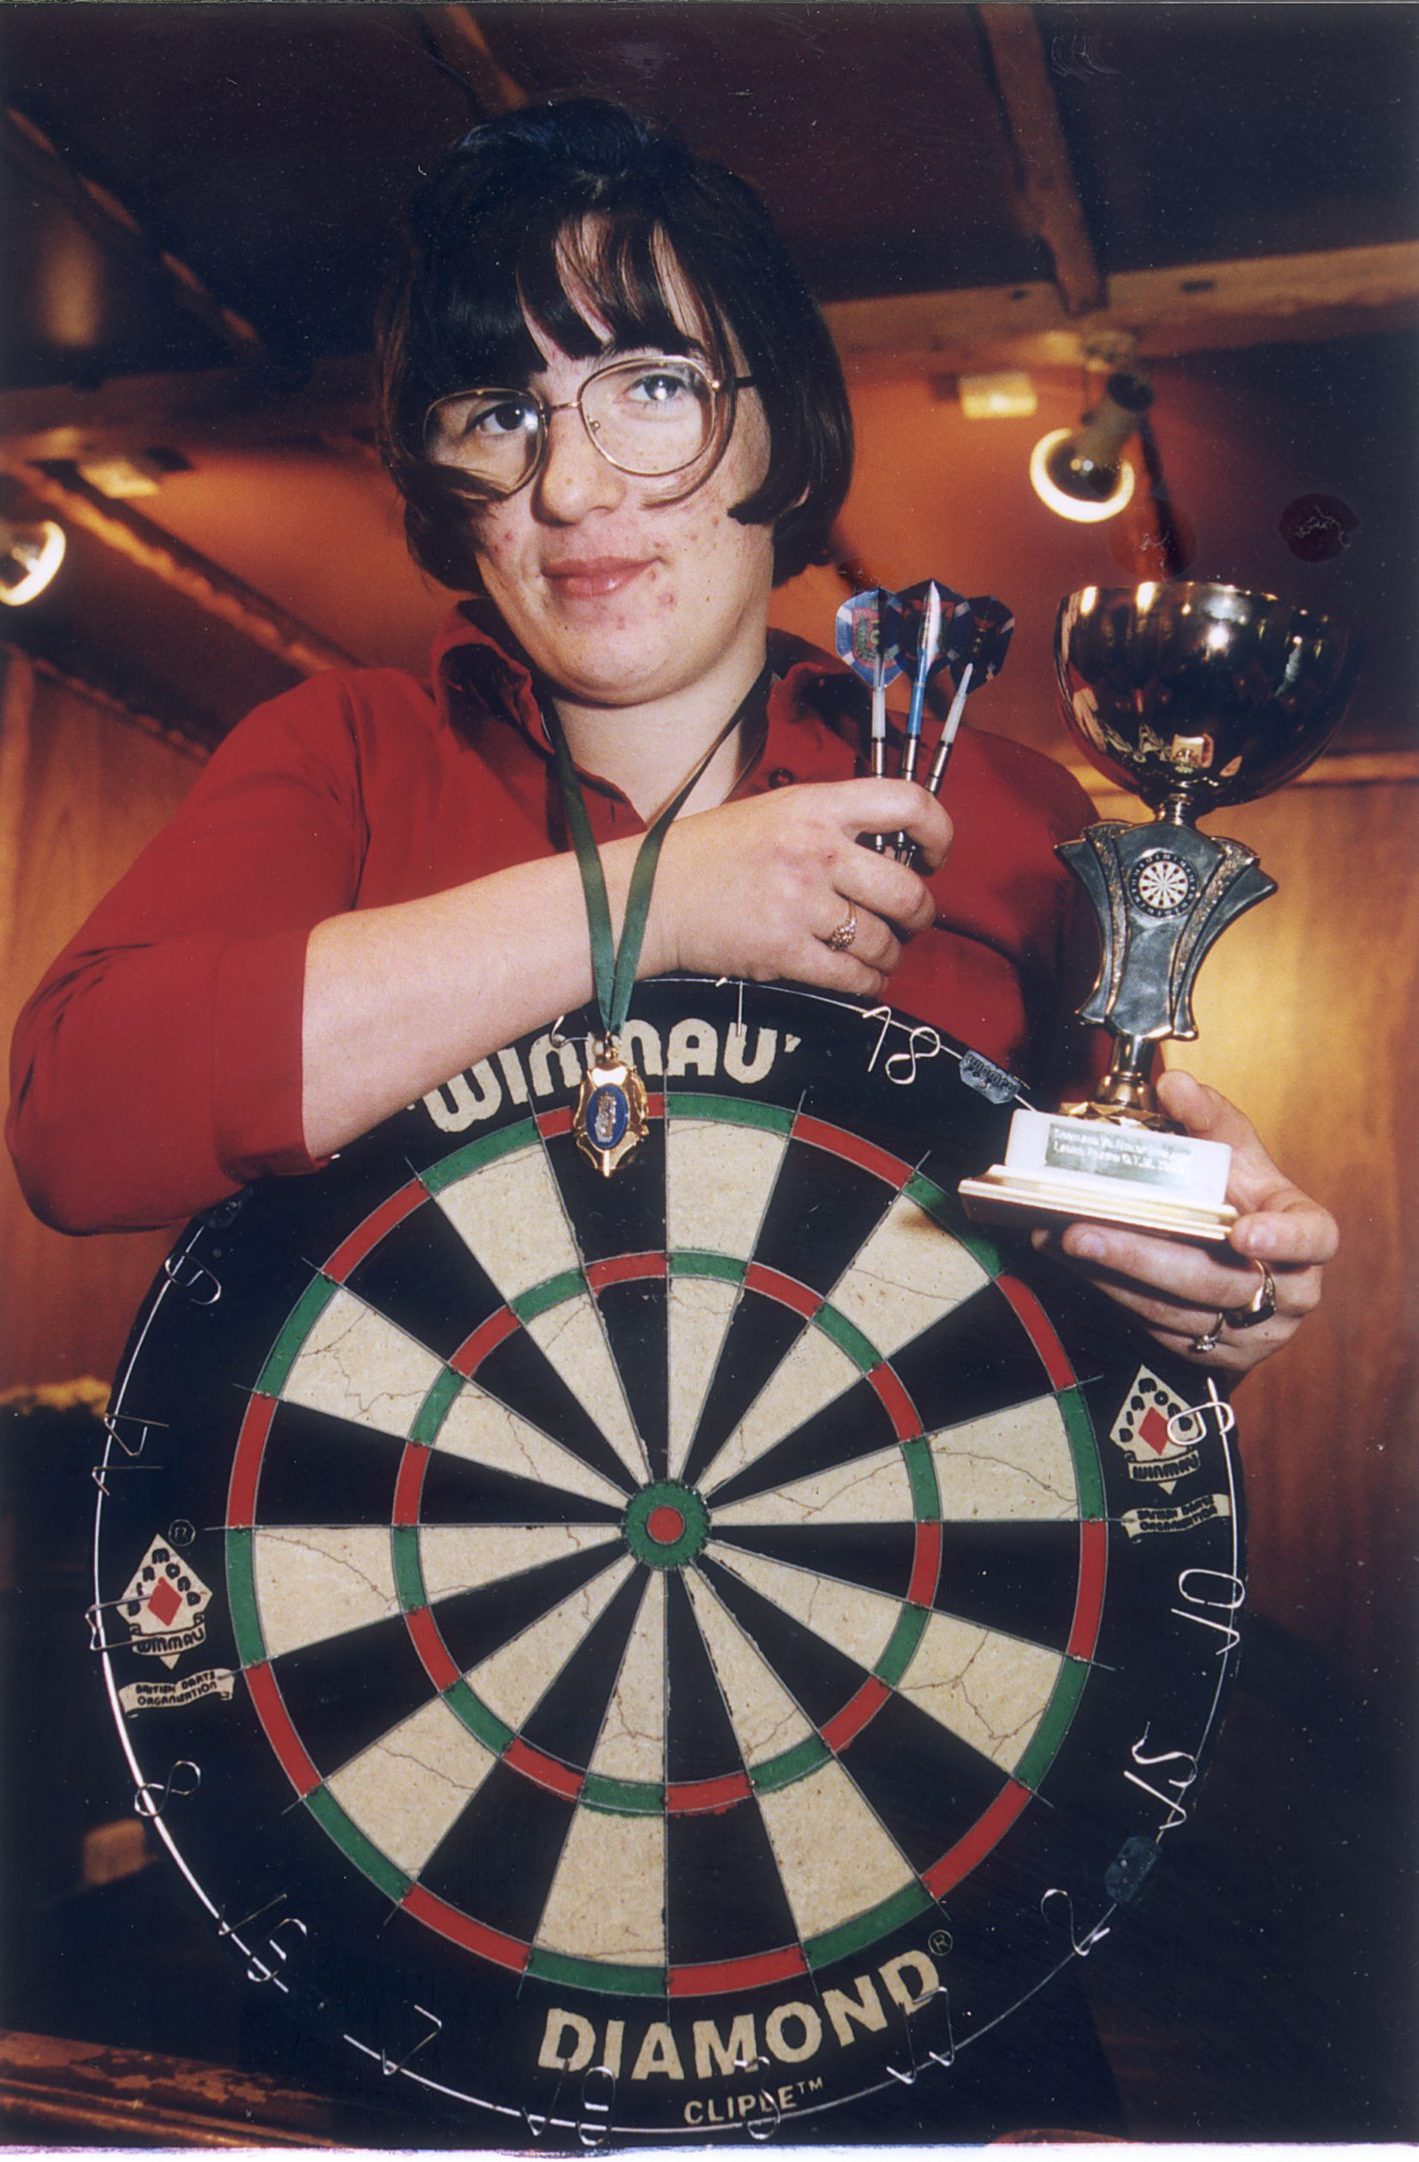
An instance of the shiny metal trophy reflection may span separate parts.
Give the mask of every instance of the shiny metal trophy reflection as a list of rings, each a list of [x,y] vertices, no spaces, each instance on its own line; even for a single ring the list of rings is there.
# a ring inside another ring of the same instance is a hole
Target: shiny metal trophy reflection
[[[1160,1041],[1197,1036],[1190,1000],[1200,962],[1229,923],[1276,890],[1252,851],[1237,841],[1203,835],[1195,822],[1213,809],[1268,794],[1301,771],[1320,751],[1340,720],[1358,668],[1357,641],[1329,620],[1265,595],[1216,584],[1172,583],[1109,591],[1087,586],[1062,602],[1056,629],[1056,668],[1068,724],[1094,764],[1154,809],[1152,824],[1103,821],[1057,851],[1086,889],[1102,940],[1098,978],[1079,1015],[1112,1031],[1113,1062],[1089,1102],[1051,1114],[1021,1108],[1012,1121],[1005,1162],[960,1186],[972,1216],[1082,1217],[1222,1241],[1237,1212],[1225,1202],[1230,1149],[1177,1133],[1159,1109],[1149,1077]]]

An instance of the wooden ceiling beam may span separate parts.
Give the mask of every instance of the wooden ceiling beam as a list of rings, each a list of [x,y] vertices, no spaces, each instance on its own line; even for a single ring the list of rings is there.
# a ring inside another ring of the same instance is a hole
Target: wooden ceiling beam
[[[104,453],[168,445],[193,450],[261,445],[308,433],[348,433],[371,425],[371,362],[368,354],[319,360],[298,390],[232,367],[115,377],[94,388],[59,385],[0,394],[0,450],[14,458],[75,461]]]
[[[936,375],[1000,367],[1075,368],[1089,360],[1092,350],[1127,335],[1142,358],[1157,358],[1276,342],[1302,342],[1419,326],[1419,242],[1402,242],[1320,253],[1194,264],[1119,274],[1108,281],[1106,305],[1079,317],[1069,317],[1054,286],[1045,283],[968,289],[832,304],[824,310],[850,375],[865,377]]]
[[[80,170],[33,119],[16,107],[0,107],[0,146],[41,190],[60,201],[104,249],[127,260],[161,285],[170,298],[214,334],[240,361],[269,368],[278,363],[256,328],[241,314],[219,301],[191,266],[152,237],[132,210],[101,182]]]
[[[420,7],[420,16],[443,61],[466,79],[485,115],[489,117],[518,109],[529,103],[528,92],[499,64],[487,36],[472,7],[460,4]]]
[[[251,642],[306,677],[333,667],[357,666],[353,657],[232,574],[169,534],[125,503],[111,502],[77,476],[66,476],[29,463],[7,461],[7,468],[30,495],[68,525],[84,531],[172,591],[246,636]]]
[[[1032,227],[1049,252],[1065,314],[1072,318],[1100,309],[1105,303],[1104,280],[1087,224],[1034,11],[1019,0],[990,0],[973,9],[991,60],[994,86],[1016,161],[1023,204]]]

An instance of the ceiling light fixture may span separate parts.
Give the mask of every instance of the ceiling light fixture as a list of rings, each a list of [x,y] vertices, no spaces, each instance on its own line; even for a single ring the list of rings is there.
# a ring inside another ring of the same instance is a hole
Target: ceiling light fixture
[[[66,547],[65,531],[54,521],[17,522],[0,518],[0,604],[19,608],[38,597],[50,585],[64,558]]]

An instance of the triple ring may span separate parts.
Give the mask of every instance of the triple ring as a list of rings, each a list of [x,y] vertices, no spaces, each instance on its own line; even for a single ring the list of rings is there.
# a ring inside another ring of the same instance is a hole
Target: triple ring
[[[826,937],[825,944],[833,953],[846,953],[854,943],[859,928],[856,910],[850,904],[848,916]]]
[[[1250,1301],[1244,1307],[1219,1310],[1211,1326],[1191,1342],[1189,1349],[1195,1353],[1209,1353],[1217,1348],[1224,1326],[1243,1331],[1271,1319],[1277,1308],[1276,1285],[1271,1272],[1259,1257],[1252,1257],[1254,1265],[1260,1272],[1260,1281]]]

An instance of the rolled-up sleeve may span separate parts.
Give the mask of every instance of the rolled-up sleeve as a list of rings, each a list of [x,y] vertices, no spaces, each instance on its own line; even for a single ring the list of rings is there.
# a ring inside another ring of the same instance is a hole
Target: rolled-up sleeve
[[[42,1219],[67,1232],[133,1229],[171,1223],[221,1199],[255,1175],[313,1170],[303,1137],[301,1043],[306,945],[315,924],[355,904],[365,844],[358,737],[339,675],[316,678],[252,713],[217,750],[180,811],[97,908],[56,961],[20,1015],[13,1042],[7,1138],[26,1196]]]

